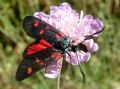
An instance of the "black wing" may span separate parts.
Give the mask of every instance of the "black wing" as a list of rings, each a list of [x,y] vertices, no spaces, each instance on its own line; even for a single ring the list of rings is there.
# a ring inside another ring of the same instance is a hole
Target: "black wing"
[[[53,46],[44,40],[42,39],[40,40],[35,42],[29,45],[26,49],[23,56],[24,57],[18,68],[17,72],[16,73],[16,80],[18,80],[19,81],[24,79],[30,76],[35,73],[39,70],[43,68],[48,66],[50,64],[54,62],[59,60],[62,56],[62,54],[57,51],[57,50],[52,47]]]
[[[56,40],[64,37],[66,37],[65,34],[58,30],[54,27],[50,25],[44,21],[33,16],[26,16],[23,21],[23,27],[27,34],[31,37],[37,39],[41,39],[41,38],[52,44],[54,44]]]

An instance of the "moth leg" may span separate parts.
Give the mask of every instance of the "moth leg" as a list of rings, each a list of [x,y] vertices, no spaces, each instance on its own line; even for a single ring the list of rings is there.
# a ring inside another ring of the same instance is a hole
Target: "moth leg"
[[[78,56],[77,52],[76,52],[78,63],[78,65],[80,69],[80,71],[83,77],[83,83],[85,83],[86,77],[84,71],[83,72],[82,67],[80,61],[78,60]]]

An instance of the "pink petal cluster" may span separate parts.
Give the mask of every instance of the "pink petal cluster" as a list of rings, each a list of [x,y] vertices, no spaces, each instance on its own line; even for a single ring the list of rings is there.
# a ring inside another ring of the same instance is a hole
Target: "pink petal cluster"
[[[86,35],[90,35],[94,33],[103,29],[103,22],[101,20],[97,19],[92,19],[94,18],[90,15],[87,15],[83,16],[83,11],[80,12],[82,13],[78,13],[74,10],[71,7],[68,3],[62,3],[59,7],[55,6],[51,6],[50,9],[50,14],[48,15],[42,12],[37,12],[33,15],[36,17],[41,19],[45,21],[51,25],[58,29],[68,36],[73,40],[74,40],[74,44],[77,44],[83,41]],[[84,46],[85,44],[89,52],[79,51],[75,52],[77,53],[71,52],[68,53],[71,55],[71,60],[67,54],[66,55],[66,60],[67,62],[72,64],[73,65],[78,65],[80,61],[81,62],[87,62],[89,60],[90,56],[90,52],[97,51],[98,49],[98,44],[93,41],[93,39],[91,39],[83,42]],[[46,71],[45,76],[51,78],[56,78],[59,73],[61,65],[57,62],[56,62],[54,63],[53,63],[46,68]],[[96,36],[100,35],[98,34],[99,35],[94,35]]]

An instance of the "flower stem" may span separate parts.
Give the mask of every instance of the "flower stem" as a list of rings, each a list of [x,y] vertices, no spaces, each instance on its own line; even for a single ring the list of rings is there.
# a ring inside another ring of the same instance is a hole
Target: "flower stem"
[[[61,75],[62,63],[63,59],[60,60],[61,65],[60,72],[57,79],[57,89],[60,89],[60,79]]]

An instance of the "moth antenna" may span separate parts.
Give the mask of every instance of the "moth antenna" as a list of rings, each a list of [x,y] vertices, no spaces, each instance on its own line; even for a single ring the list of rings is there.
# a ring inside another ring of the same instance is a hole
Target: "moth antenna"
[[[104,29],[103,27],[103,29],[92,34],[93,35],[95,35],[101,33]]]
[[[88,40],[94,38],[94,35],[101,33],[104,29],[104,28],[101,30],[96,32],[91,35],[86,35],[85,38],[81,43],[82,43],[86,40]],[[78,43],[78,45],[79,45],[79,44]]]
[[[78,65],[80,69],[80,71],[83,77],[83,83],[85,83],[86,77],[84,71],[83,72],[82,67],[80,61],[78,59],[78,55],[76,51],[77,58],[78,64]]]
[[[94,35],[101,33],[104,29],[101,30],[96,32],[91,35],[87,35],[84,37],[87,37],[83,40],[88,40],[93,38]]]

